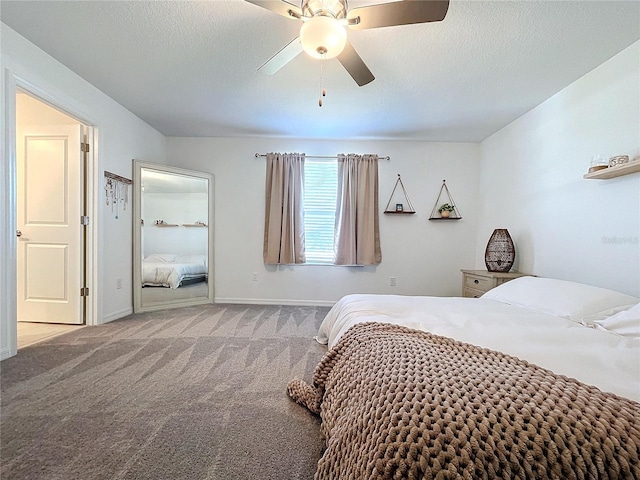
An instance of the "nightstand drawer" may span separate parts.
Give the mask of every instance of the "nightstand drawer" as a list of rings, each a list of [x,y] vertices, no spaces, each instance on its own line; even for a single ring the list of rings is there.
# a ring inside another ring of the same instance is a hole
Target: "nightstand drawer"
[[[519,272],[490,272],[482,270],[461,270],[463,275],[462,284],[462,296],[476,298],[480,296],[495,287],[516,278],[527,275]]]
[[[465,287],[463,290],[463,297],[472,298],[478,298],[482,296],[482,295],[487,292],[483,291]]]
[[[467,288],[481,291],[485,292],[491,289],[495,284],[494,279],[485,277],[467,274],[465,276],[465,280],[464,287]]]

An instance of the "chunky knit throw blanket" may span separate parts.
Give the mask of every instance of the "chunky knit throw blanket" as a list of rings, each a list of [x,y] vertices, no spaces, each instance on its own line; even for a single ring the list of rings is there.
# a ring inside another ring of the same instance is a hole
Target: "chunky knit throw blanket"
[[[615,479],[640,478],[640,404],[608,393],[510,356],[428,333],[388,324],[364,323],[352,327],[324,357],[316,368],[311,386],[300,380],[291,381],[287,391],[293,399],[321,417],[326,449],[318,463],[316,479],[515,479]]]

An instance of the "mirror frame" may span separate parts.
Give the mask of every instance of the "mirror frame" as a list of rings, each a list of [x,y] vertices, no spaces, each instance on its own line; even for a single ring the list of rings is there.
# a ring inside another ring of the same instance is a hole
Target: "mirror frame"
[[[214,175],[209,173],[194,171],[171,166],[144,162],[134,159],[133,164],[133,285],[134,313],[139,313],[195,305],[214,303],[214,191]],[[178,300],[165,303],[160,303],[149,306],[142,305],[142,244],[141,225],[142,221],[141,202],[142,196],[141,183],[142,169],[156,170],[164,173],[190,176],[208,180],[208,233],[207,237],[208,273],[208,296],[191,299]]]

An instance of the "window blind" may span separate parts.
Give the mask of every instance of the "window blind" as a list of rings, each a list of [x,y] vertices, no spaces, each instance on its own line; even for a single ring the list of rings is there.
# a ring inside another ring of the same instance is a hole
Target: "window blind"
[[[304,169],[304,198],[303,203],[304,209],[305,247],[306,263],[325,264],[334,264],[334,235],[338,179],[337,178],[337,160],[323,160],[319,161],[306,158]]]

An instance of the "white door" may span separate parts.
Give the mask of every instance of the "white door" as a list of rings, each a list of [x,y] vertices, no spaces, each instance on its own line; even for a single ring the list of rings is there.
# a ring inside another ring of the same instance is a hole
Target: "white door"
[[[82,238],[81,218],[83,205],[83,177],[80,124],[26,127],[17,133],[17,224],[18,228],[17,275],[17,315],[19,321],[77,324],[83,324],[84,297],[80,295],[84,279],[84,248]]]

